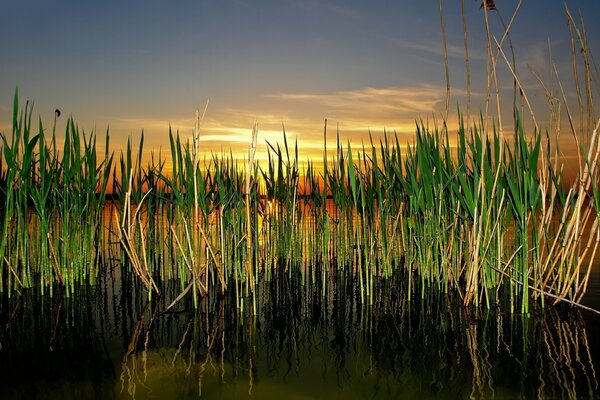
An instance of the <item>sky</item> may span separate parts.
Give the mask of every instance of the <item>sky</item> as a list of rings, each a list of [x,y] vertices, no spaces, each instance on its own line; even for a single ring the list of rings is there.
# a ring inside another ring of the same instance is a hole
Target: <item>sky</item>
[[[385,128],[409,142],[415,131],[415,121],[441,121],[445,108],[446,86],[438,1],[231,0],[133,0],[129,1],[25,0],[4,2],[0,7],[0,132],[10,133],[13,93],[18,86],[21,101],[31,100],[48,129],[52,124],[55,109],[60,109],[59,130],[71,115],[82,130],[102,135],[109,128],[113,149],[119,152],[129,136],[137,141],[143,129],[147,151],[168,151],[168,126],[188,138],[193,132],[195,110],[209,106],[201,126],[201,150],[208,152],[232,151],[237,154],[247,151],[254,121],[259,125],[259,152],[263,157],[267,142],[281,142],[284,126],[290,143],[297,139],[302,158],[321,157],[324,119],[328,118],[328,138],[333,142],[338,128],[342,139],[358,145],[371,134],[380,138]],[[546,95],[527,66],[531,66],[545,79],[551,80],[550,51],[571,102],[575,100],[572,81],[570,37],[562,1],[526,0],[521,6],[510,30],[517,61],[517,72],[542,125],[550,125]],[[449,127],[455,130],[457,105],[465,112],[466,75],[460,0],[442,1],[447,40],[451,93]],[[472,108],[476,112],[482,108],[486,90],[486,46],[481,1],[465,0],[472,84]],[[600,2],[593,0],[567,1],[573,15],[584,14],[590,50],[600,49],[600,24],[593,23],[600,15]],[[498,61],[503,113],[511,114],[513,80],[503,60]],[[490,11],[492,33],[500,39],[502,31],[498,13],[507,24],[518,2],[511,0],[496,0],[498,14]]]

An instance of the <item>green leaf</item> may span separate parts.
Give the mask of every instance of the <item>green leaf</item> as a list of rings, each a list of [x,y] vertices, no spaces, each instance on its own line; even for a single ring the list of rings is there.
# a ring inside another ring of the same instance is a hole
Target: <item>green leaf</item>
[[[352,197],[355,205],[356,203],[357,205],[357,193],[356,180],[355,169],[352,157],[352,152],[349,142],[347,146],[348,164],[348,174]]]

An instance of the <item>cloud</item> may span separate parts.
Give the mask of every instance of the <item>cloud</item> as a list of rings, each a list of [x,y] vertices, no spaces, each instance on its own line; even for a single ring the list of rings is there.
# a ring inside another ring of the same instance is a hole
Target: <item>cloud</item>
[[[404,50],[412,50],[423,53],[433,55],[441,62],[443,62],[443,52],[441,39],[435,42],[428,42],[424,41],[420,42],[414,41],[409,41],[390,36],[383,36],[384,39],[393,44],[400,47]],[[463,60],[465,55],[464,52],[464,46],[462,43],[459,45],[452,42],[447,42],[447,47],[448,57]],[[486,60],[487,54],[470,44],[469,49],[469,60],[483,61]]]
[[[355,145],[369,142],[369,132],[377,142],[385,130],[392,134],[396,132],[401,140],[405,142],[412,141],[415,130],[415,121],[420,119],[431,120],[445,105],[445,89],[430,85],[416,85],[411,87],[371,87],[327,93],[299,92],[288,92],[265,95],[266,101],[260,105],[261,110],[248,108],[240,109],[232,108],[210,112],[211,117],[202,122],[200,140],[209,148],[226,148],[231,147],[247,149],[253,124],[256,120],[259,128],[259,147],[267,142],[274,143],[282,143],[285,128],[289,147],[293,146],[296,139],[301,153],[314,154],[322,152],[324,120],[328,118],[328,137],[329,145],[334,146],[337,130],[343,143],[349,140]],[[183,132],[191,132],[193,124],[191,119],[183,122]],[[262,109],[277,110],[285,108],[286,112],[261,112]],[[456,95],[465,95],[461,91],[457,90]]]
[[[445,88],[425,84],[408,87],[369,87],[325,93],[305,92],[285,92],[266,95],[250,106],[237,107],[209,108],[206,118],[200,123],[200,146],[203,153],[207,154],[231,151],[235,157],[244,158],[248,150],[253,124],[258,122],[258,159],[266,158],[268,143],[283,145],[283,133],[285,129],[289,150],[293,149],[297,140],[300,160],[322,158],[324,119],[328,120],[327,130],[328,147],[334,148],[338,131],[342,144],[350,141],[354,147],[370,143],[369,132],[377,144],[385,129],[390,135],[397,134],[401,143],[413,142],[415,131],[415,121],[422,119],[427,122],[437,118],[437,122],[441,121],[440,113],[445,105]],[[149,151],[168,150],[168,130],[171,125],[173,133],[178,132],[182,141],[191,141],[194,125],[194,114],[168,119],[141,116],[122,118],[111,118],[111,132],[125,132],[137,136],[143,127],[145,134],[145,148]],[[112,134],[111,138],[116,148],[120,147],[118,140],[125,141],[126,135]],[[451,115],[450,126],[455,126],[455,116]],[[455,90],[456,96],[464,96],[463,92]]]
[[[280,100],[294,102],[302,102],[322,107],[324,112],[345,115],[367,114],[374,118],[385,116],[391,117],[400,115],[405,116],[409,113],[414,119],[421,113],[430,113],[438,107],[446,94],[441,87],[430,85],[422,85],[408,88],[394,87],[375,88],[369,87],[355,90],[341,91],[329,94],[309,93],[284,93],[269,95],[270,97]]]

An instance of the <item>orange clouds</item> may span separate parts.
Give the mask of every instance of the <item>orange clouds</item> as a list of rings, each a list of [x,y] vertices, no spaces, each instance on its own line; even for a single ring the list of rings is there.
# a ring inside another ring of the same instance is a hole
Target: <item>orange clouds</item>
[[[323,129],[325,117],[329,120],[328,134],[330,145],[334,144],[337,128],[343,142],[349,140],[356,145],[368,140],[369,130],[377,140],[385,130],[398,133],[403,141],[411,141],[415,131],[415,119],[429,119],[440,112],[443,105],[444,89],[430,85],[405,87],[372,87],[328,93],[291,92],[265,95],[260,98],[260,104],[243,108],[229,108],[218,109],[209,107],[206,117],[200,124],[200,146],[204,153],[233,151],[234,156],[244,157],[247,153],[253,123],[258,121],[259,137],[258,159],[266,159],[267,141],[271,143],[282,143],[284,128],[291,147],[297,139],[301,159],[321,157],[323,146]],[[145,133],[146,149],[150,151],[168,150],[168,130],[170,125],[174,132],[179,132],[183,140],[191,139],[194,123],[193,112],[189,117],[169,120],[147,117],[115,118],[110,123],[115,147],[123,146],[126,135],[138,136],[142,129]],[[127,132],[116,136],[114,132]]]

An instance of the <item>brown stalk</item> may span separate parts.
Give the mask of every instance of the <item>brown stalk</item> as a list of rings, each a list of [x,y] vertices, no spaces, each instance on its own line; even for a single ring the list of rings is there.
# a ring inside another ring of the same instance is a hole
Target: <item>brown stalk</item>
[[[446,87],[445,114],[444,112],[444,126],[446,126],[449,111],[450,91],[450,82],[448,61],[448,57],[446,39],[446,35],[444,19],[442,6],[443,0],[439,0],[439,9],[440,23],[442,34],[442,39],[445,71]]]
[[[576,301],[565,298],[540,289],[527,283],[528,288],[545,296],[555,299],[556,303],[561,301],[595,313],[600,315],[600,311],[590,307],[584,305]],[[490,264],[490,268],[503,275],[513,282],[523,286],[523,282],[519,281],[503,270],[497,268],[491,265]],[[511,264],[506,263],[507,268]]]
[[[127,233],[128,232],[123,232],[123,236],[124,240],[121,238],[121,243],[132,265],[134,272],[140,279],[144,285],[148,290],[154,290],[158,294],[160,294],[157,287],[153,281],[145,272],[136,250],[135,249],[133,242]]]
[[[587,97],[587,103],[588,131],[593,125],[595,118],[592,89],[591,66],[590,57],[591,59],[591,52],[589,51],[589,47],[587,39],[587,30],[586,32],[583,16],[580,10],[580,22],[581,26],[582,36],[580,40],[582,48],[582,53],[584,57],[586,93]]]
[[[180,294],[165,308],[164,312],[165,312],[169,310],[177,304],[190,290],[193,287],[195,279],[193,277],[188,284]],[[202,286],[204,285],[202,283],[199,279],[197,282]]]
[[[539,127],[536,120],[534,112],[528,99],[524,88],[521,84],[515,72],[501,47],[500,43],[499,43],[495,37],[494,40],[498,48],[499,53],[501,54],[515,81],[520,90],[521,93],[524,98],[529,110],[533,120],[535,127],[536,131],[539,131]]]
[[[194,260],[193,259],[193,253],[190,253],[192,257],[192,263],[190,262],[186,256],[186,252],[183,248],[176,232],[173,225],[170,225],[170,228],[176,243],[179,249],[185,265],[189,271],[193,275],[189,283],[179,295],[168,305],[164,311],[166,312],[178,303],[190,290],[193,286],[196,281],[199,286],[199,291],[202,296],[204,293],[208,293],[207,287],[204,285],[195,271],[192,264]],[[188,242],[188,247],[190,244],[189,235],[187,236]],[[186,232],[187,230],[187,224],[186,226]]]
[[[221,288],[222,286],[221,292],[223,293],[227,290],[227,286],[224,279],[224,275],[221,269],[218,261],[203,228],[200,224],[198,227],[199,227],[201,234],[206,244],[212,259],[213,259],[214,264],[221,282]]]
[[[21,287],[22,288],[24,288],[24,286],[18,275],[11,265],[10,264],[9,260],[4,255],[4,259],[11,272]]]
[[[147,263],[145,247],[145,234],[139,216],[139,212],[142,206],[143,202],[150,192],[149,190],[144,196],[137,207],[136,212],[131,217],[131,202],[132,180],[130,179],[130,184],[125,197],[125,201],[123,209],[123,215],[120,227],[120,242],[130,261],[135,274],[138,276],[146,288],[150,291],[154,290],[160,296],[158,288],[150,275]],[[140,224],[140,233],[143,256],[143,263],[140,259],[131,235],[135,232],[136,224]],[[115,210],[115,219],[117,217]],[[132,173],[130,170],[130,178]]]
[[[577,60],[577,51],[575,39],[575,34],[574,30],[576,29],[573,18],[566,4],[565,5],[565,11],[567,15],[568,26],[570,34],[570,38],[572,55],[572,64],[573,78],[575,86],[575,91],[577,95],[578,107],[580,120],[579,123],[579,130],[582,131],[583,129],[583,108],[581,90],[579,79],[579,76]]]
[[[248,168],[246,176],[246,239],[247,261],[247,271],[250,282],[250,291],[253,292],[254,283],[253,270],[252,243],[251,215],[250,211],[251,191],[251,184],[253,179],[254,169],[254,159],[256,151],[258,130],[258,124],[255,122],[253,127],[252,134],[251,144],[249,153]]]
[[[467,102],[467,112],[466,125],[468,130],[470,118],[471,87],[471,83],[470,62],[469,57],[468,42],[467,25],[465,9],[465,1],[461,0],[461,10],[462,22],[464,45],[465,60],[466,72],[466,80]]]
[[[495,9],[493,2],[484,2],[482,6],[484,10],[488,55],[487,60],[487,90],[485,104],[485,114],[483,132],[487,132],[487,124],[489,112],[489,100],[491,95],[492,85],[494,85],[495,89],[497,112],[500,136],[502,137],[503,130],[502,125],[500,102],[499,88],[496,71],[497,59],[493,54],[491,46],[491,35],[489,21],[488,9]],[[474,224],[470,234],[470,249],[472,256],[467,273],[467,280],[465,300],[465,304],[469,304],[477,291],[480,262],[479,252],[482,245],[481,240],[483,214],[479,215],[479,213],[476,209]],[[485,194],[483,187],[483,180],[480,180],[477,192],[477,197],[480,204],[486,204]],[[508,31],[518,11],[521,2],[520,1],[511,19],[509,26],[505,26],[505,30],[502,40],[508,36]],[[486,147],[484,145],[479,166],[483,175],[485,151]],[[497,173],[495,179],[494,190],[498,177]],[[501,46],[496,40],[496,44],[501,48]]]
[[[181,255],[183,258],[185,264],[190,273],[194,274],[194,272],[190,263],[187,257],[186,258],[186,253],[183,248],[180,242],[177,234],[173,226],[174,225],[170,225],[170,228],[174,237],[176,243],[180,251]]]
[[[554,73],[557,78],[557,82],[562,96],[563,102],[565,106],[567,116],[572,133],[576,142],[577,148],[580,149],[579,140],[577,130],[575,127],[573,117],[569,107],[565,93],[555,64],[553,64],[553,69]],[[581,156],[579,151],[577,152],[579,165],[579,170],[581,170]]]
[[[52,268],[58,280],[60,286],[63,287],[65,286],[64,280],[62,276],[62,274],[59,267],[60,263],[58,261],[54,247],[52,243],[52,237],[50,232],[48,232],[47,237],[48,242],[51,256],[53,262],[51,262]],[[19,282],[21,286],[23,285]]]
[[[596,214],[596,217],[591,228],[589,238],[583,251],[581,259],[583,260],[591,245],[593,237],[595,236],[595,241],[584,278],[583,282],[578,286],[577,291],[581,293],[577,300],[581,300],[586,290],[592,268],[592,264],[600,242],[600,230],[598,230],[598,217]],[[586,173],[585,178],[586,185],[585,189],[587,193],[593,179],[596,179],[596,168],[598,164],[598,158],[600,154],[600,142],[597,137],[600,126],[600,118],[592,134],[590,152],[594,151],[594,144],[597,147],[595,151],[593,161],[592,159],[590,170],[587,170],[588,165],[586,162]],[[588,210],[592,213],[592,206],[588,204]],[[588,154],[588,161],[589,159],[589,152]],[[596,232],[594,236],[594,231]]]
[[[580,224],[585,225],[589,218],[592,210],[589,203],[583,218],[579,218],[585,195],[589,190],[591,182],[595,175],[595,170],[600,152],[600,146],[597,145],[598,141],[597,140],[598,129],[600,125],[600,119],[593,132],[591,139],[590,148],[587,155],[586,160],[592,160],[589,164],[586,162],[578,184],[579,188],[578,197],[576,203],[576,214],[578,218],[575,220],[572,219],[569,227],[568,233],[572,232],[574,227],[574,241],[579,242],[584,232],[579,233],[579,228]],[[581,258],[578,258],[578,264],[577,271],[569,281],[569,288],[575,277],[579,275],[579,266]],[[587,274],[589,274],[590,270],[588,269]],[[594,225],[596,225],[597,220],[596,220]]]
[[[502,46],[506,38],[508,41],[509,47],[511,51],[512,61],[512,67],[516,74],[516,62],[514,48],[510,36],[509,31],[512,24],[516,18],[519,10],[523,0],[519,0],[519,2],[515,8],[512,15],[508,25],[504,21],[501,14],[495,6],[489,9],[495,10],[502,25],[504,29],[503,37],[501,38],[499,47],[503,47]],[[514,128],[516,132],[517,127],[516,110],[516,93],[517,85],[516,80],[513,80],[513,110]],[[496,64],[499,56],[497,51],[494,60],[494,65]],[[496,86],[498,91],[497,83],[496,81]]]
[[[592,248],[592,254],[591,252],[584,277],[581,283],[577,287],[575,292],[580,294],[576,297],[577,301],[581,301],[586,291],[589,281],[589,279],[598,247],[600,243],[600,232],[598,229],[598,219],[595,219],[591,228],[588,240],[582,254],[581,259],[585,259],[585,257],[590,248]],[[593,248],[592,245],[592,240],[594,243]],[[594,230],[596,233],[594,234]]]
[[[208,99],[207,101],[201,118],[200,119],[198,110],[196,110],[195,117],[195,123],[193,135],[193,155],[192,153],[193,160],[192,165],[193,163],[193,180],[194,202],[194,224],[199,226],[199,216],[198,193],[198,185],[197,178],[199,166],[198,165],[199,162],[198,157],[199,136],[199,132],[200,122],[204,119],[209,103]],[[196,236],[194,233],[194,243],[196,243]]]
[[[492,45],[490,28],[488,14],[488,9],[487,4],[488,3],[484,2],[483,11],[484,9],[484,19],[486,34],[487,55],[486,60],[486,87],[485,108],[484,119],[482,128],[483,132],[487,132],[487,127],[489,112],[489,102],[491,94],[492,83],[491,72],[491,62],[493,62]]]

